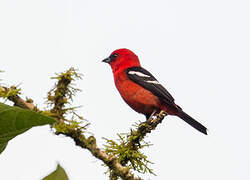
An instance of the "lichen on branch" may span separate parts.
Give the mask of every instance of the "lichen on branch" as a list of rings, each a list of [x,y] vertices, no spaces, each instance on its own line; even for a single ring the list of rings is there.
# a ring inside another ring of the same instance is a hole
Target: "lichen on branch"
[[[56,80],[54,87],[47,93],[47,103],[50,107],[45,110],[40,110],[33,104],[33,100],[29,99],[24,100],[20,97],[21,89],[14,86],[8,87],[0,86],[0,97],[13,101],[15,106],[17,106],[39,112],[49,116],[54,117],[57,121],[52,127],[57,135],[61,134],[72,138],[77,146],[79,146],[90,151],[92,155],[103,162],[107,166],[110,173],[110,179],[115,180],[121,178],[127,180],[140,180],[131,171],[136,171],[140,173],[154,173],[147,165],[151,163],[148,159],[146,155],[141,152],[142,149],[151,145],[144,141],[144,137],[153,130],[155,129],[158,124],[162,122],[163,119],[167,114],[163,111],[150,118],[146,121],[137,125],[136,129],[132,130],[127,134],[118,134],[119,139],[116,141],[106,139],[107,143],[104,150],[97,146],[96,138],[92,135],[88,137],[86,136],[86,132],[88,132],[89,123],[83,119],[84,118],[76,113],[76,107],[72,107],[71,105],[74,95],[80,90],[74,86],[73,82],[76,80],[81,79],[82,75],[74,68],[70,68],[69,70],[58,74],[52,78]],[[67,115],[71,115],[70,120]]]
[[[79,122],[74,119],[68,120],[66,119],[65,114],[69,111],[75,115],[76,115],[74,107],[70,107],[66,108],[66,104],[67,106],[73,100],[73,96],[80,90],[72,86],[72,82],[78,79],[82,78],[74,68],[70,68],[70,69],[63,73],[57,74],[57,76],[52,78],[57,80],[55,86],[48,92],[48,96],[47,101],[52,108],[50,111],[50,115],[58,119],[57,123],[54,124],[53,127],[56,131],[55,134],[62,134],[72,138],[78,146],[83,147],[81,148],[87,149],[91,152],[93,156],[103,161],[115,174],[123,179],[132,180],[136,180],[133,174],[131,174],[128,167],[124,167],[119,163],[117,158],[113,154],[108,154],[97,146],[96,139],[94,136],[86,137],[85,133],[86,133],[89,123],[83,125]],[[78,119],[81,116],[77,115]]]
[[[82,78],[82,76],[80,73],[79,74],[75,68],[71,68],[65,72],[59,73],[58,75],[57,73],[55,77],[52,77],[52,79],[56,79],[57,81],[53,88],[48,92],[47,99],[47,103],[53,108],[49,111],[58,119],[65,119],[64,116],[67,112],[71,111],[74,115],[78,115],[75,112],[76,107],[72,107],[66,108],[66,105],[70,104],[72,102],[73,98],[73,96],[81,89],[76,88],[72,83],[74,81]],[[80,116],[78,117],[82,119]]]
[[[130,133],[120,134],[118,134],[118,141],[110,140],[106,138],[103,138],[107,141],[107,145],[105,145],[105,150],[108,154],[112,154],[116,156],[117,157],[119,162],[124,166],[126,166],[140,173],[146,173],[148,172],[155,175],[152,169],[147,166],[150,164],[152,164],[152,162],[148,160],[148,157],[140,151],[145,147],[149,147],[151,144],[145,141],[144,140],[145,136],[157,127],[158,124],[161,123],[165,116],[167,115],[165,111],[161,111],[160,113],[155,115],[151,117],[147,120],[146,121],[136,125],[136,129],[131,129]],[[111,170],[110,174],[114,173]]]

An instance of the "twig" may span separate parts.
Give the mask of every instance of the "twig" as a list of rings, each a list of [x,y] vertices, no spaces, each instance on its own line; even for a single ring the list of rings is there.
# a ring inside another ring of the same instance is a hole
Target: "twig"
[[[131,173],[129,166],[126,166],[129,160],[120,161],[119,157],[114,154],[106,152],[102,150],[97,146],[96,140],[95,136],[85,137],[84,132],[86,129],[83,125],[83,128],[73,121],[68,121],[64,116],[65,113],[71,109],[73,113],[75,108],[65,108],[65,105],[68,104],[74,94],[78,90],[70,86],[71,81],[80,78],[80,77],[74,68],[70,68],[66,73],[62,73],[55,77],[58,81],[54,88],[48,93],[48,102],[53,105],[52,109],[47,112],[47,115],[54,117],[58,120],[53,126],[56,130],[55,134],[59,135],[60,133],[73,139],[76,145],[88,150],[92,153],[92,155],[104,162],[104,164],[108,166],[110,171],[110,178],[114,179],[118,179],[120,177],[125,180],[141,180],[141,178],[135,177],[133,173]],[[131,137],[127,143],[127,146],[136,151],[140,148],[140,141],[142,141],[146,135],[156,128],[159,123],[161,123],[165,116],[167,115],[165,111],[162,111],[154,117],[151,117],[146,121],[140,124],[137,129],[132,131],[128,136]],[[0,96],[6,98],[14,103],[14,105],[19,107],[38,111],[37,107],[34,105],[32,100],[27,99],[26,101],[19,97],[19,93],[20,89],[17,89],[13,86],[9,88],[0,86]],[[45,113],[45,110],[40,112]],[[148,161],[144,158],[148,162]]]
[[[97,146],[96,142],[96,138],[93,136],[86,138],[84,134],[84,131],[86,128],[78,126],[73,126],[64,122],[65,120],[64,114],[71,109],[64,106],[70,102],[67,100],[72,100],[73,94],[79,90],[69,85],[76,79],[82,78],[81,77],[74,68],[70,68],[69,70],[64,73],[58,74],[58,76],[54,78],[58,80],[54,87],[48,94],[48,102],[53,105],[51,112],[57,114],[57,118],[59,121],[53,126],[56,130],[55,134],[59,135],[60,134],[70,137],[75,141],[76,145],[89,150],[92,154],[92,155],[101,160],[112,170],[116,176],[126,180],[140,180],[134,177],[129,168],[125,166],[125,167],[121,165],[118,160],[114,155],[110,155],[103,151]],[[72,111],[74,114],[74,107]]]
[[[92,154],[92,155],[101,160],[110,168],[115,175],[120,177],[125,180],[141,180],[140,178],[136,178],[130,171],[129,168],[123,166],[119,163],[117,158],[115,156],[109,155],[104,151],[103,151],[97,146],[96,142],[96,138],[93,136],[91,136],[87,138],[82,134],[80,129],[76,129],[78,130],[74,130],[67,132],[56,132],[56,134],[63,134],[67,136],[72,138],[75,141],[76,145],[77,145],[85,149],[88,149]]]
[[[75,141],[76,145],[88,150],[97,158],[101,160],[111,169],[115,172],[116,175],[126,180],[140,180],[140,178],[135,178],[134,175],[130,172],[128,168],[122,166],[118,161],[116,157],[108,155],[107,153],[103,151],[97,146],[96,142],[96,138],[93,136],[91,136],[87,138],[82,134],[82,130],[80,129],[70,129],[66,132],[56,132],[57,135],[62,134],[66,136],[70,137]],[[15,106],[17,106],[21,108],[29,109],[30,110],[34,110],[35,106],[34,106],[33,102],[28,102],[24,100],[16,94],[8,97],[6,98],[9,100],[13,102],[14,102]],[[1,91],[7,93],[9,90],[9,88],[1,86],[0,87]]]
[[[0,86],[0,90],[1,92],[4,96],[4,98],[6,98],[14,103],[14,106],[18,106],[18,107],[26,109],[33,110],[35,109],[35,107],[32,100],[31,99],[27,99],[26,101],[21,98],[18,94],[18,92],[19,90],[15,88],[17,87],[12,86],[9,88],[2,86]],[[13,92],[12,91],[16,93],[11,93],[9,92]]]
[[[132,140],[130,142],[132,146],[136,144],[139,144],[142,139],[149,133],[157,127],[157,125],[161,123],[164,118],[167,114],[166,112],[162,110],[159,114],[156,115],[156,117],[152,116],[147,120],[146,121],[141,123],[138,127],[137,130],[131,132],[129,136],[133,136],[133,138],[129,138]]]
[[[119,137],[118,142],[104,138],[107,142],[107,145],[105,145],[106,149],[106,153],[110,155],[115,155],[118,159],[122,166],[126,166],[138,172],[143,173],[148,172],[155,175],[152,170],[148,167],[148,163],[152,163],[146,158],[148,157],[141,152],[140,153],[140,149],[150,146],[150,144],[144,141],[145,136],[157,127],[157,125],[161,123],[164,118],[167,114],[165,111],[161,111],[160,113],[155,115],[155,113],[147,120],[146,121],[139,124],[135,130],[131,130],[130,133],[122,135],[123,134],[118,134]],[[110,175],[114,175],[112,171],[110,171]]]

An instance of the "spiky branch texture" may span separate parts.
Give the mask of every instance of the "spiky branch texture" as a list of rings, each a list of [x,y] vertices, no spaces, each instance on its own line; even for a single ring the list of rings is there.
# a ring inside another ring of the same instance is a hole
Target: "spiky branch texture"
[[[148,146],[147,142],[146,145],[143,140],[146,135],[156,128],[157,125],[162,122],[163,119],[167,114],[163,111],[142,123],[134,130],[127,134],[125,138],[119,135],[120,140],[118,143],[112,140],[107,140],[106,150],[99,148],[96,142],[96,138],[93,136],[86,137],[85,133],[89,124],[85,122],[82,126],[83,121],[82,117],[76,114],[75,107],[67,107],[73,99],[73,95],[80,90],[72,86],[72,81],[79,79],[81,79],[81,75],[73,68],[71,68],[65,72],[59,74],[52,78],[57,80],[55,85],[48,93],[47,102],[51,107],[51,109],[43,111],[39,110],[33,103],[34,102],[30,99],[23,100],[19,95],[21,90],[14,86],[8,87],[0,86],[0,97],[7,99],[14,102],[14,106],[16,106],[45,114],[57,119],[57,122],[53,126],[56,135],[62,134],[72,138],[77,146],[79,146],[90,151],[93,156],[100,160],[109,168],[110,178],[114,180],[120,178],[127,180],[139,180],[140,178],[135,176],[131,171],[132,169],[139,172],[148,172],[152,173],[152,170],[147,167],[147,163],[149,163],[146,156],[139,151],[142,147]],[[79,119],[74,118],[67,120],[64,115],[70,112]]]

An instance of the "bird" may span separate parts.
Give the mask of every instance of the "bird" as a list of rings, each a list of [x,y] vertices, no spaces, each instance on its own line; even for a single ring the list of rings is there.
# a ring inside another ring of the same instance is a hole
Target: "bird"
[[[108,63],[112,69],[115,85],[120,94],[123,99],[131,108],[137,112],[145,115],[147,120],[153,115],[163,110],[169,115],[177,116],[183,120],[197,130],[206,135],[207,135],[207,128],[183,111],[181,107],[176,104],[174,99],[170,93],[166,90],[152,74],[141,66],[138,56],[130,50],[125,48],[121,48],[114,51],[106,58],[102,62]]]

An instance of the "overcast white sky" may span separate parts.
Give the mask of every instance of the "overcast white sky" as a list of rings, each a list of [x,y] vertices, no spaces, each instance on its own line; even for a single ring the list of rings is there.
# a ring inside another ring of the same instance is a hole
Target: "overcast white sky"
[[[22,83],[23,97],[27,96],[33,99],[41,108],[46,107],[44,103],[47,91],[51,88],[54,82],[50,78],[56,72],[61,72],[72,66],[79,69],[84,75],[84,79],[76,84],[83,90],[75,99],[74,105],[83,105],[80,113],[92,123],[89,131],[94,133],[100,146],[104,143],[102,137],[116,139],[116,132],[128,132],[132,124],[139,120],[144,120],[144,116],[137,114],[124,103],[115,88],[110,67],[100,61],[117,48],[128,48],[134,51],[139,57],[143,66],[154,74],[157,78],[170,92],[175,98],[177,103],[188,113],[208,127],[210,134],[206,137],[175,117],[168,117],[146,139],[155,145],[144,151],[151,161],[155,163],[151,166],[157,175],[141,175],[146,179],[163,179],[180,180],[184,179],[201,180],[223,179],[232,180],[250,180],[249,110],[250,44],[250,5],[248,0],[214,0],[206,1],[192,0],[188,1],[182,0],[155,1],[131,0],[122,1],[118,0],[97,1],[93,0],[42,0],[11,0],[7,1],[1,0],[0,5],[0,69],[5,71],[0,78],[9,85]],[[47,126],[32,129],[24,134],[10,141],[6,149],[0,156],[0,179],[11,180],[38,180],[54,170],[58,161],[65,168],[71,180],[90,179],[109,179],[104,173],[106,169],[101,166],[101,162],[92,157],[89,152],[75,146],[71,139],[54,135]]]

